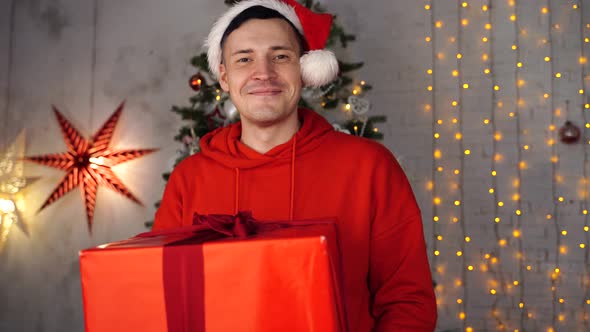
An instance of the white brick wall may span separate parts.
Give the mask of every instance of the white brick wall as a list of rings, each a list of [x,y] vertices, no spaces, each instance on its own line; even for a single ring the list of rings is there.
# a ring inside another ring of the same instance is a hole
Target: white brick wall
[[[480,40],[491,33],[484,28],[489,12],[481,11],[487,0],[468,1],[468,7],[459,11],[459,1],[434,1],[432,11],[423,9],[430,1],[392,1],[326,0],[322,1],[359,40],[344,52],[349,59],[366,61],[358,76],[375,86],[370,95],[374,113],[388,115],[388,122],[380,128],[386,137],[383,143],[398,156],[412,183],[423,212],[425,229],[440,303],[439,330],[472,328],[476,331],[497,330],[502,323],[506,330],[546,331],[556,318],[555,331],[582,331],[590,328],[581,315],[590,309],[588,303],[588,233],[582,229],[587,221],[581,211],[587,207],[582,181],[587,144],[547,146],[547,141],[556,134],[548,128],[553,123],[558,129],[568,118],[583,128],[582,106],[588,99],[577,92],[583,86],[579,55],[589,53],[583,37],[590,37],[589,20],[590,2],[578,1],[517,1],[519,34],[520,78],[525,81],[518,91],[525,104],[519,108],[520,134],[510,113],[515,110],[517,53],[510,48],[516,37],[509,0],[491,0],[493,43]],[[162,147],[160,152],[116,171],[145,204],[144,208],[119,200],[117,195],[105,190],[99,191],[93,236],[87,234],[81,197],[73,193],[40,213],[35,212],[63,173],[28,164],[27,175],[42,177],[23,192],[29,207],[22,213],[30,233],[14,228],[0,257],[0,331],[80,331],[83,325],[76,253],[81,248],[126,237],[142,231],[143,221],[150,219],[163,188],[160,174],[166,170],[177,149],[172,140],[180,120],[168,110],[171,104],[182,104],[190,94],[185,81],[193,72],[186,62],[196,52],[215,16],[225,9],[222,1],[98,1],[96,69],[94,76],[95,109],[89,109],[93,23],[93,1],[13,0],[0,2],[0,103],[5,105],[10,94],[9,107],[1,106],[0,147],[9,143],[23,127],[27,129],[27,155],[62,151],[61,135],[49,109],[52,103],[57,105],[84,135],[91,135],[124,98],[128,103],[113,142],[117,147]],[[506,204],[497,210],[502,222],[494,224],[496,200],[487,192],[492,183],[493,129],[482,121],[490,118],[494,109],[496,130],[503,134],[494,151],[503,157],[496,164],[496,197]],[[444,169],[435,173],[434,184],[442,202],[438,209],[439,223],[433,225],[433,193],[427,189],[433,175],[433,121],[444,120],[434,128],[441,136],[435,145],[443,154],[434,164]],[[520,155],[528,167],[521,172],[520,185],[522,217],[515,216],[514,181],[518,174],[518,141],[531,147]],[[496,95],[503,108],[492,108],[492,76],[482,74],[491,64],[482,60],[483,52],[493,56],[494,76],[501,88]],[[553,57],[551,64],[543,60],[549,53],[549,16],[560,28],[552,27]],[[460,143],[453,137],[461,127],[451,119],[462,117],[462,146],[473,153],[463,157]],[[551,275],[558,257],[561,272],[553,295],[551,289]],[[423,39],[431,34],[431,18],[442,23],[430,44]],[[423,110],[432,97],[426,86],[433,85],[436,96],[435,110]],[[461,90],[457,78],[450,73],[457,68],[470,89]],[[561,180],[552,182],[553,170],[550,160],[553,152],[560,158],[554,169]],[[469,21],[458,40],[458,13]],[[512,237],[519,217],[522,238]],[[449,105],[463,93],[461,109]],[[14,23],[13,48],[9,48],[11,19]],[[524,287],[524,308],[518,308],[520,290]],[[484,255],[496,254],[500,260],[493,265]],[[524,249],[522,264],[516,257],[519,244]],[[551,100],[562,114],[551,116]],[[459,68],[456,56],[460,42],[462,56]],[[550,64],[563,78],[553,79]],[[558,238],[565,251],[556,256]],[[14,55],[12,68],[7,68],[8,54]],[[452,172],[460,167],[463,158],[462,178]],[[462,206],[464,218],[455,224],[451,218],[460,216]],[[472,241],[464,243],[462,226]],[[496,232],[507,244],[499,248]],[[435,78],[426,74],[427,68],[435,69]],[[444,58],[433,61],[433,54],[443,53]],[[464,246],[463,256],[457,257],[455,252]],[[462,310],[467,318],[462,321],[457,317]],[[579,30],[580,14],[583,19],[582,35]],[[551,14],[542,14],[542,7],[548,7]],[[455,199],[461,200],[461,208],[453,205]],[[553,94],[548,100],[542,97],[545,92]],[[441,255],[433,256],[435,246]],[[569,99],[569,114],[564,110]]]

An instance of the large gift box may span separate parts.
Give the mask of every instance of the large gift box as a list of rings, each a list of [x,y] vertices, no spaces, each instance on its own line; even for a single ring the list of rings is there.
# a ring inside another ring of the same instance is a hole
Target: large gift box
[[[341,296],[340,268],[336,227],[333,221],[274,223],[261,223],[250,220],[247,214],[236,216],[196,216],[196,226],[142,234],[127,240],[99,246],[81,251],[80,262],[86,332],[121,331],[161,332],[192,331],[222,332],[230,331],[301,331],[342,332],[347,330]]]

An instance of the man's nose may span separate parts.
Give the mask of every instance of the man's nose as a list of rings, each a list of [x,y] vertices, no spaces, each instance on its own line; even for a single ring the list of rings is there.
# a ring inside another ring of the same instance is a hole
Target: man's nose
[[[253,76],[254,79],[263,80],[268,80],[274,78],[276,75],[274,65],[271,60],[265,59],[261,59],[256,62],[255,69]]]

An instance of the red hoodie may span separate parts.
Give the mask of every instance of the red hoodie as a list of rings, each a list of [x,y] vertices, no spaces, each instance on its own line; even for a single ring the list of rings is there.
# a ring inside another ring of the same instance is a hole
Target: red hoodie
[[[234,214],[240,211],[252,211],[256,220],[307,220],[317,218],[336,217],[338,221],[344,276],[344,294],[350,332],[387,331],[434,331],[436,319],[435,297],[427,258],[420,211],[406,177],[393,155],[383,146],[372,141],[338,132],[322,117],[310,110],[299,109],[301,128],[290,141],[277,146],[265,154],[260,154],[240,142],[241,127],[239,123],[215,130],[201,139],[201,152],[183,160],[172,172],[155,219],[154,230],[192,224],[193,214]]]

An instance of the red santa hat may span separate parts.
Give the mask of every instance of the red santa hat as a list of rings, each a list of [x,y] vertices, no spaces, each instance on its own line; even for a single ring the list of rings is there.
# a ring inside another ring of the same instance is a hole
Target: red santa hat
[[[331,51],[324,49],[329,35],[333,17],[329,14],[315,13],[294,0],[243,0],[232,7],[219,18],[214,25],[206,41],[207,53],[209,67],[215,79],[219,80],[219,66],[222,61],[221,41],[226,30],[234,18],[247,9],[254,6],[262,6],[276,11],[287,19],[298,31],[305,38],[309,48],[300,58],[302,79],[305,86],[318,87],[325,85],[333,81],[338,76],[338,63],[336,57]]]

